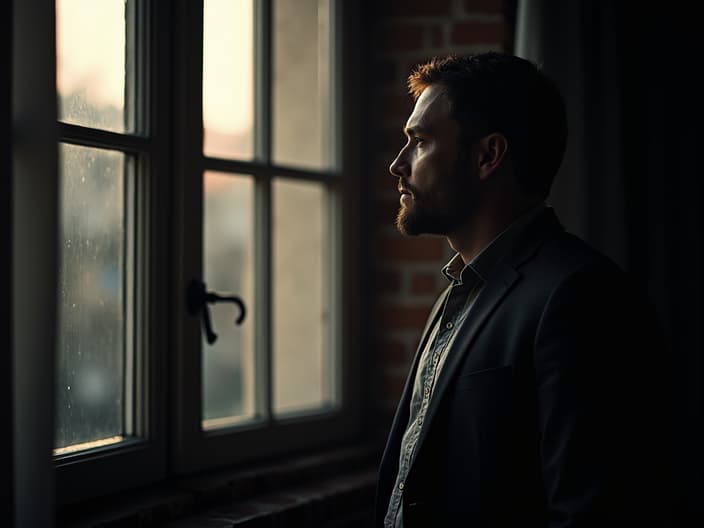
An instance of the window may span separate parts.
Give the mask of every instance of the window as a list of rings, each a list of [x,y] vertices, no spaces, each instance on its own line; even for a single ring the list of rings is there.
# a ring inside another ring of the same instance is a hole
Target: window
[[[184,471],[293,451],[304,446],[314,446],[351,431],[351,403],[343,380],[342,315],[342,216],[341,124],[336,118],[340,107],[339,16],[340,3],[326,0],[274,0],[270,2],[205,0],[200,19],[192,12],[188,29],[203,42],[202,52],[188,47],[176,52],[185,59],[176,67],[203,72],[201,82],[182,87],[177,96],[189,114],[181,116],[177,171],[180,218],[189,220],[177,244],[182,266],[177,282],[203,281],[210,292],[240,296],[248,313],[241,325],[234,325],[237,308],[230,304],[209,304],[209,316],[218,340],[209,344],[201,330],[203,321],[188,315],[178,327],[178,374],[175,466]],[[203,122],[202,131],[187,124]]]
[[[144,149],[126,151],[124,143],[130,132],[134,133],[134,101],[126,101],[126,88],[136,84],[134,73],[125,69],[127,57],[133,63],[136,49],[126,46],[127,31],[134,32],[128,11],[135,7],[118,0],[97,3],[83,0],[57,0],[57,76],[59,120],[61,124],[59,151],[59,197],[60,225],[59,248],[58,356],[55,451],[58,456],[95,446],[121,442],[134,431],[130,410],[134,387],[134,344],[130,338],[134,321],[135,237],[130,235],[135,222],[135,179],[144,176],[136,173],[137,157],[147,155]],[[116,134],[100,134],[109,130]]]
[[[341,110],[341,2],[333,0],[216,0],[167,2],[158,0],[56,0],[59,176],[58,188],[59,232],[54,456],[61,504],[185,473],[317,447],[343,440],[355,431],[354,363],[349,352],[354,340],[344,338],[353,318],[342,309],[348,302],[344,212],[346,203]],[[240,309],[235,301],[194,306],[192,292],[200,285],[223,297],[237,297],[244,305],[244,320],[235,325]],[[206,333],[206,315],[215,340]]]
[[[60,503],[151,481],[164,476],[167,461],[163,455],[165,442],[163,414],[155,408],[168,381],[154,371],[165,339],[153,312],[163,308],[149,302],[160,287],[154,265],[166,256],[162,248],[148,242],[157,236],[158,220],[167,204],[150,203],[149,197],[165,190],[161,175],[166,171],[168,150],[156,131],[159,127],[155,89],[160,78],[152,67],[155,57],[148,40],[156,34],[154,3],[137,0],[56,0],[57,83],[59,131],[57,335],[56,352],[54,457],[57,468],[57,498]],[[110,476],[97,480],[89,475]]]

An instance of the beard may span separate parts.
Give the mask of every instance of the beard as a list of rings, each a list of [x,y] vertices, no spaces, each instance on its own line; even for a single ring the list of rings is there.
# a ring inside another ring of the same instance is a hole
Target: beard
[[[446,235],[456,230],[465,220],[464,208],[466,204],[454,204],[440,203],[436,204],[424,199],[425,197],[416,190],[410,189],[413,194],[413,203],[409,206],[402,205],[398,212],[396,219],[396,227],[403,235],[414,235],[427,234]]]
[[[448,235],[458,230],[462,225],[466,223],[475,208],[474,203],[477,194],[471,183],[472,177],[462,160],[458,160],[452,175],[443,185],[442,189],[437,188],[422,191],[403,181],[403,186],[411,191],[412,201],[409,206],[401,205],[396,218],[396,227],[402,234],[415,236],[421,234]]]

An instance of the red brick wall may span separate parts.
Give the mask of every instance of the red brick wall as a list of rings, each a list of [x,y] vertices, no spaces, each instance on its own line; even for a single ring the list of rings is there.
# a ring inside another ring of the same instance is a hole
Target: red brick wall
[[[372,203],[374,208],[373,229],[374,314],[372,318],[377,378],[377,398],[385,425],[395,409],[428,313],[437,295],[447,284],[439,269],[453,255],[445,239],[440,237],[402,237],[393,226],[399,199],[395,180],[388,172],[388,166],[404,143],[402,128],[412,108],[412,100],[406,93],[405,80],[414,65],[433,56],[451,53],[463,54],[504,49],[510,40],[508,5],[502,0],[382,0],[370,5],[374,39],[370,81],[374,148],[369,159],[373,192]]]

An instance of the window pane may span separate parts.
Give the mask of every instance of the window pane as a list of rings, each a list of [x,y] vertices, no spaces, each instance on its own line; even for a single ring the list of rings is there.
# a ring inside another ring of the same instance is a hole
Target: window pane
[[[129,268],[126,225],[126,156],[119,152],[62,144],[60,148],[61,164],[60,243],[57,405],[55,446],[58,453],[96,446],[90,442],[109,443],[130,433],[130,424],[126,423],[126,389],[131,379],[128,357],[134,350],[125,337],[133,308],[128,302],[127,288]]]
[[[205,0],[204,7],[203,105],[204,139],[204,152],[206,156],[228,158],[249,159],[253,158],[253,110],[254,106],[253,91],[253,9],[252,0]]]
[[[126,34],[125,11],[126,0],[56,0],[57,31],[57,81],[59,97],[59,119],[69,123],[121,132],[125,130],[125,38]]]
[[[328,123],[330,105],[328,15],[329,0],[273,0],[273,24],[274,28],[273,43],[273,158],[276,163],[311,168],[324,168],[330,165],[328,139],[331,135]]]
[[[254,308],[253,187],[253,180],[248,177],[206,171],[204,179],[204,279],[209,290],[221,293],[229,293],[239,296],[244,302],[248,313],[242,325],[235,326],[234,321],[238,314],[236,305],[226,303],[210,304],[211,321],[218,340],[210,346],[203,338],[203,426],[207,428],[230,425],[254,414],[254,356],[253,352]]]
[[[330,345],[331,310],[327,276],[328,270],[328,231],[329,223],[326,204],[327,194],[324,186],[316,183],[278,179],[273,182],[273,327],[272,331],[274,386],[273,408],[278,413],[321,407],[331,402],[330,386],[333,382],[333,352]]]

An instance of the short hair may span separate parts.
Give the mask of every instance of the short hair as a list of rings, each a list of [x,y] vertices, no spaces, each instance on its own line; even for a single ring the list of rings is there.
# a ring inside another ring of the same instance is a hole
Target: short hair
[[[508,140],[508,153],[513,163],[516,180],[520,188],[529,195],[538,194],[544,198],[549,194],[552,183],[563,159],[567,136],[567,125],[564,101],[555,84],[530,61],[496,51],[473,55],[436,58],[417,66],[408,78],[409,91],[416,100],[428,85],[437,84],[444,86],[450,103],[451,114],[460,126],[460,141],[472,141],[491,133],[502,133]]]

